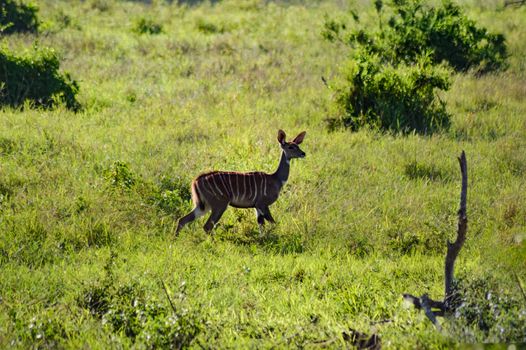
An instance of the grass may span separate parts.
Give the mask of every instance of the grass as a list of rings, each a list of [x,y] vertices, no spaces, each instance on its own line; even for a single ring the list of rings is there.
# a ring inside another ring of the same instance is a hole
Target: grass
[[[443,96],[452,115],[451,130],[431,136],[381,134],[369,131],[327,131],[325,120],[335,113],[332,93],[319,78],[336,79],[348,48],[325,42],[320,36],[326,12],[347,16],[349,7],[340,2],[231,2],[179,6],[175,4],[94,0],[72,5],[66,1],[44,1],[39,5],[43,33],[39,36],[18,34],[4,40],[11,49],[22,50],[38,39],[41,46],[53,46],[62,56],[62,66],[80,85],[81,111],[3,108],[0,113],[0,347],[118,348],[150,346],[154,340],[179,339],[183,345],[228,348],[314,347],[329,339],[333,347],[348,347],[341,334],[350,327],[368,333],[377,332],[387,347],[449,347],[462,342],[516,342],[525,340],[444,320],[445,333],[438,333],[424,315],[404,306],[401,293],[430,293],[435,299],[443,296],[443,259],[446,239],[455,236],[460,178],[456,157],[464,148],[469,165],[468,238],[457,265],[457,275],[468,280],[496,280],[498,294],[522,301],[521,308],[502,311],[524,323],[524,304],[516,276],[525,283],[526,147],[526,48],[523,43],[526,7],[499,10],[497,2],[464,2],[468,13],[483,25],[506,34],[511,55],[509,71],[477,78],[469,74],[456,75],[451,90]],[[176,240],[173,235],[177,217],[192,208],[188,200],[171,212],[155,198],[180,193],[179,184],[188,185],[194,176],[211,169],[273,171],[279,160],[277,129],[283,128],[290,136],[306,129],[305,159],[292,162],[290,181],[271,210],[277,221],[265,239],[259,239],[254,212],[228,208],[212,240],[202,231],[203,219],[185,228]],[[127,317],[121,324],[93,314],[82,299],[107,283],[103,296],[111,308]],[[133,26],[142,18],[153,18],[164,27],[158,35],[138,35]],[[359,3],[353,6],[364,14],[363,21],[374,17],[374,9]],[[175,338],[166,322],[177,322],[185,338]],[[161,283],[165,282],[177,312],[172,310]],[[120,324],[140,331],[131,337]]]

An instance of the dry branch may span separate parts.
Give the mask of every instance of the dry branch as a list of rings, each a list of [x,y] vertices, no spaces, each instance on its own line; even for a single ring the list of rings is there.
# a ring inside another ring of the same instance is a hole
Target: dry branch
[[[460,198],[460,207],[458,213],[458,217],[457,236],[455,242],[447,242],[447,251],[445,261],[445,294],[444,301],[436,301],[429,298],[427,294],[423,294],[420,298],[409,294],[403,294],[404,299],[412,303],[415,308],[424,310],[426,315],[437,328],[437,329],[442,330],[436,318],[438,316],[443,316],[446,312],[451,311],[450,301],[454,295],[453,280],[454,282],[454,267],[455,261],[466,239],[467,223],[467,213],[466,209],[467,201],[467,191],[468,181],[466,156],[464,150],[458,159],[460,167],[462,178]]]
[[[462,151],[461,156],[458,158],[462,176],[462,180],[460,200],[460,208],[458,212],[458,220],[457,237],[455,243],[447,242],[447,252],[445,262],[445,299],[446,307],[451,298],[453,293],[452,286],[454,278],[454,267],[455,261],[466,239],[467,223],[466,205],[467,199],[467,164],[464,150]]]

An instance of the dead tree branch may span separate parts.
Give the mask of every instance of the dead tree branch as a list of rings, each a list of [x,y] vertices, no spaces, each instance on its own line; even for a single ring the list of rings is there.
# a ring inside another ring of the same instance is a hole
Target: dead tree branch
[[[447,305],[451,298],[453,293],[452,287],[454,279],[454,267],[455,261],[466,239],[467,223],[466,203],[467,201],[467,175],[467,164],[464,150],[462,151],[461,156],[458,158],[462,176],[462,180],[460,200],[460,208],[458,212],[458,220],[457,237],[455,243],[447,242],[447,252],[445,262],[445,303]]]
[[[445,294],[444,301],[436,301],[429,298],[427,294],[423,294],[420,298],[409,294],[403,294],[403,298],[413,304],[415,308],[424,310],[426,315],[439,331],[441,327],[436,318],[438,316],[442,316],[451,310],[451,301],[455,291],[453,286],[454,276],[454,265],[460,251],[466,239],[467,223],[467,189],[468,185],[467,164],[465,153],[463,150],[458,159],[462,177],[460,199],[460,207],[458,213],[458,217],[457,236],[455,242],[447,242],[447,251],[445,261]]]

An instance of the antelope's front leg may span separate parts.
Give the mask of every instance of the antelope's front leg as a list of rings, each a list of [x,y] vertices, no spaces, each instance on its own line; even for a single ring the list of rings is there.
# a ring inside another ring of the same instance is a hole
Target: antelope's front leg
[[[257,208],[255,208],[256,212],[258,225],[259,227],[260,237],[263,237],[264,235],[264,231],[263,229],[265,217],[263,212],[261,209]]]

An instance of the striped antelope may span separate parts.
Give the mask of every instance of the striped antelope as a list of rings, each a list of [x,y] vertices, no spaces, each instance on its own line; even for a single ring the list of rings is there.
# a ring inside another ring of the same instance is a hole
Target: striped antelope
[[[291,142],[286,141],[286,133],[279,129],[278,138],[282,151],[280,162],[276,171],[271,174],[260,172],[254,172],[244,173],[236,172],[214,171],[200,175],[193,181],[191,187],[192,197],[195,207],[190,213],[180,219],[177,227],[176,236],[185,225],[211,210],[211,214],[204,226],[205,232],[210,233],[229,205],[238,208],[255,208],[260,232],[263,236],[263,226],[265,220],[275,223],[268,207],[279,198],[280,191],[288,179],[290,167],[290,160],[294,158],[304,158],[305,154],[299,147],[306,135],[305,131],[301,133]]]

